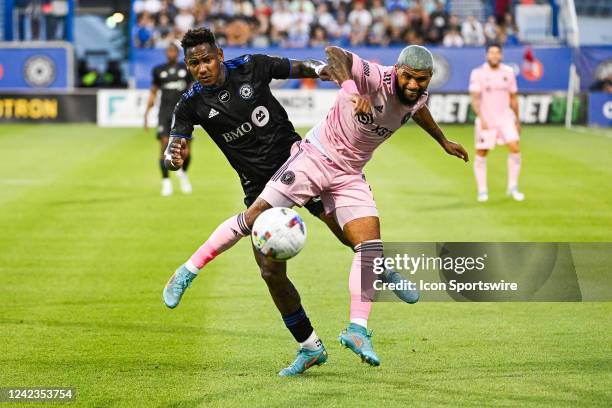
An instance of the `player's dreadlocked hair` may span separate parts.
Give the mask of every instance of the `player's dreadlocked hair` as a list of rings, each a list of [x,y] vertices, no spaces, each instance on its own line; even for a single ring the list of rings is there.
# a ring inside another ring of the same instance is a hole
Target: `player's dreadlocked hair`
[[[206,43],[211,45],[212,48],[217,48],[216,40],[214,35],[209,29],[205,28],[197,28],[188,30],[181,40],[181,45],[184,51],[189,48]]]

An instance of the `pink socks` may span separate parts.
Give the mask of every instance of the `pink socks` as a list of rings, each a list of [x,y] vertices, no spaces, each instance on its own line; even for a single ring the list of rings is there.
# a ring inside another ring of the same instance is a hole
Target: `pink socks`
[[[350,307],[350,322],[366,327],[372,305],[373,295],[373,288],[372,284],[375,278],[373,271],[373,259],[383,255],[383,245],[381,240],[371,240],[362,242],[354,248],[355,252],[349,278],[349,287],[351,300]]]
[[[217,228],[208,239],[191,257],[190,261],[197,269],[201,269],[218,255],[231,247],[243,237],[250,234],[250,230],[246,225],[244,218],[244,212],[233,216],[221,224]]]
[[[521,153],[509,153],[507,161],[508,171],[508,190],[512,189],[517,188],[518,184],[518,180],[520,172],[521,166]]]
[[[486,157],[478,156],[480,155],[475,155],[474,164],[474,172],[476,179],[479,194],[487,191],[487,161]]]

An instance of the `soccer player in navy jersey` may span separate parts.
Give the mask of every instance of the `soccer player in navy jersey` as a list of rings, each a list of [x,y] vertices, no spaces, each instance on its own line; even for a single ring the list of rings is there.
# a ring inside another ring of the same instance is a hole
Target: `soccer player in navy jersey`
[[[158,115],[157,137],[161,146],[161,156],[159,162],[162,175],[162,183],[161,196],[168,196],[172,194],[173,189],[168,170],[164,163],[164,153],[168,144],[172,118],[173,109],[183,93],[188,89],[193,80],[185,64],[178,60],[180,50],[176,44],[172,43],[166,49],[167,62],[154,67],[152,71],[152,82],[144,118],[144,129],[148,132],[148,114],[155,103],[158,91],[161,92],[161,97]],[[189,146],[187,146],[182,167],[177,172],[182,192],[190,195],[192,188],[187,173],[191,158]]]
[[[170,134],[171,142],[179,139],[183,148],[191,138],[194,125],[200,125],[219,147],[238,174],[245,195],[244,202],[247,207],[251,205],[263,189],[266,183],[289,157],[291,146],[301,139],[288,118],[286,111],[272,94],[269,85],[271,79],[304,78],[318,78],[317,67],[325,66],[323,62],[314,60],[298,61],[258,54],[241,56],[224,62],[223,50],[218,47],[213,33],[205,27],[187,31],[181,43],[185,53],[185,63],[196,82],[181,98],[174,109],[172,128]],[[318,349],[321,345],[303,308],[297,291],[286,275],[286,263],[273,261],[254,251],[255,257],[271,295],[287,327],[297,342],[307,348]],[[191,284],[204,260],[194,260],[183,265],[174,273],[164,290],[164,300],[167,306],[172,308],[177,306],[186,288]],[[324,213],[320,200],[316,198],[304,206],[314,215],[322,219],[340,240],[345,240],[335,220]],[[183,164],[182,158],[174,159],[167,149],[166,167],[171,170],[179,170]],[[327,359],[325,355],[313,363],[322,364]]]

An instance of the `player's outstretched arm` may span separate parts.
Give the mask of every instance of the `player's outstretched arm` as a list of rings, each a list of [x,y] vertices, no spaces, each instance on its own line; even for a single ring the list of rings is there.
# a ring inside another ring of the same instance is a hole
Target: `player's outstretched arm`
[[[433,118],[426,104],[413,115],[413,120],[441,145],[447,153],[460,158],[466,162],[469,160],[468,155],[464,148],[460,144],[447,140],[442,131]]]
[[[164,154],[164,163],[167,169],[172,171],[176,171],[182,168],[183,162],[183,152],[187,147],[187,143],[186,139],[178,137],[170,137],[166,150]]]
[[[320,78],[323,80],[330,80],[330,78],[320,75],[321,72],[326,65],[323,61],[312,59],[308,59],[306,60],[290,60],[291,68],[290,78]]]

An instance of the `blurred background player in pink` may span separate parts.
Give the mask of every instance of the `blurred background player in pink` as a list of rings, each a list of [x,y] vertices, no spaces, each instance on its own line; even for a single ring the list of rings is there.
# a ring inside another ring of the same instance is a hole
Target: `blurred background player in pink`
[[[476,115],[475,126],[475,142],[476,154],[474,162],[474,169],[478,190],[477,201],[482,202],[488,201],[487,175],[487,153],[498,144],[507,144],[509,151],[507,163],[508,173],[507,193],[516,201],[524,201],[524,194],[518,190],[518,181],[521,165],[521,155],[519,145],[520,122],[519,117],[516,79],[512,68],[502,63],[503,56],[501,46],[497,44],[490,44],[486,50],[486,62],[481,66],[474,69],[471,73],[469,88],[471,96],[473,109]]]

